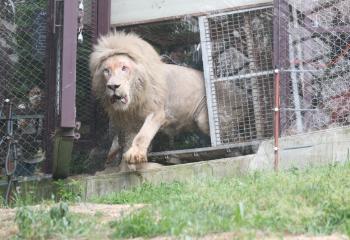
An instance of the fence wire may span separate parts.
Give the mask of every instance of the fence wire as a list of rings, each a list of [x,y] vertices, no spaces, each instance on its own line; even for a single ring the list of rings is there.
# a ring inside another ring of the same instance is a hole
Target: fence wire
[[[272,43],[272,8],[267,6],[262,8],[231,12],[205,17],[201,28],[203,50],[208,58],[206,63],[204,60],[204,67],[209,69],[207,76],[207,93],[212,141],[214,145],[231,144],[247,142],[264,139],[272,136],[272,110],[273,88]]]
[[[103,108],[97,105],[95,97],[92,93],[91,86],[91,74],[89,68],[89,61],[90,55],[93,49],[93,45],[97,38],[97,0],[79,0],[78,2],[80,7],[82,4],[82,11],[79,9],[78,30],[78,37],[76,71],[76,97],[77,121],[81,123],[79,131],[81,138],[77,141],[76,141],[74,146],[71,167],[71,173],[75,174],[93,172],[103,167],[103,163],[106,158],[106,154],[108,135],[108,118],[103,115]]]
[[[95,116],[94,97],[91,93],[91,75],[89,69],[89,57],[92,51],[93,43],[95,37],[96,28],[95,13],[94,9],[96,5],[96,0],[86,0],[80,2],[84,4],[82,23],[82,41],[78,41],[77,56],[77,89],[76,94],[77,117],[77,121],[81,121],[81,126],[80,133],[82,139],[90,139],[94,135],[95,121],[94,122]]]
[[[346,0],[311,0],[307,1],[295,0],[277,0],[277,34],[279,34],[279,41],[276,45],[276,63],[281,69],[281,135],[289,135],[341,126],[349,125],[350,119],[349,113],[350,109],[350,60],[349,56],[350,44],[350,2]]]
[[[44,160],[43,131],[44,118],[45,114],[45,92],[46,88],[45,69],[47,26],[47,0],[27,1],[5,0],[0,2],[0,113],[0,142],[2,143],[0,147],[0,169],[2,169],[0,175],[4,175],[4,162],[8,151],[7,138],[10,128],[13,128],[13,138],[16,143],[16,148],[18,164],[15,175],[32,176],[36,171],[38,163]],[[10,104],[12,108],[12,114],[9,114]]]

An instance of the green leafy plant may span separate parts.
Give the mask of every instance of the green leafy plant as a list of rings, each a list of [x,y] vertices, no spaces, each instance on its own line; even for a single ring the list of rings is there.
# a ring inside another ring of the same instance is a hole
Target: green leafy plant
[[[74,180],[68,180],[70,181],[64,180],[56,180],[55,183],[56,190],[56,194],[55,198],[58,200],[62,201],[77,202],[81,201],[83,193],[83,186],[80,181]]]

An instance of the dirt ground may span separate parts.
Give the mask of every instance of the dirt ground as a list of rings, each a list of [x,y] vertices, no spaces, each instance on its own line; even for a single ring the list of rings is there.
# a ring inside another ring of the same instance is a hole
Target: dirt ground
[[[145,206],[141,204],[131,205],[112,205],[104,204],[82,203],[71,205],[69,208],[70,212],[90,215],[92,216],[98,213],[102,222],[108,222],[112,220],[117,220],[122,217],[128,214]],[[16,234],[18,230],[16,225],[14,221],[16,209],[10,209],[0,208],[0,239],[9,239]],[[292,236],[287,235],[282,238],[288,240],[348,240],[349,238],[343,235],[334,234],[329,236],[308,236],[304,235]],[[234,232],[228,232],[226,233],[210,234],[206,236],[194,239],[203,240],[223,240],[240,239],[241,234]],[[274,240],[280,239],[280,237],[273,237],[261,232],[256,234],[256,239],[265,239]],[[170,237],[157,237],[150,240],[175,240],[178,238]],[[142,240],[145,238],[136,238],[133,240]],[[39,208],[39,206],[33,206],[33,208]]]
[[[15,214],[15,210],[13,209],[4,209],[0,208],[0,239],[8,239],[12,236],[16,234],[18,230],[16,225],[14,222]]]

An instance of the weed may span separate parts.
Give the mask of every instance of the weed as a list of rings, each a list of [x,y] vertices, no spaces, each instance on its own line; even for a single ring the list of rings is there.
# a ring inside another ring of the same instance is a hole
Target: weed
[[[56,192],[56,196],[55,196],[57,200],[62,201],[77,202],[81,201],[83,192],[83,186],[79,181],[75,180],[65,181],[67,180],[58,180],[56,181],[55,182]]]
[[[78,215],[69,213],[68,204],[64,202],[60,202],[60,203],[49,208],[41,206],[40,208],[28,207],[24,206],[19,208],[16,213],[15,221],[17,224],[19,231],[16,237],[18,239],[41,239],[58,238],[63,237],[68,238],[72,236],[88,236],[96,230],[96,223],[94,220],[87,217],[82,218]]]

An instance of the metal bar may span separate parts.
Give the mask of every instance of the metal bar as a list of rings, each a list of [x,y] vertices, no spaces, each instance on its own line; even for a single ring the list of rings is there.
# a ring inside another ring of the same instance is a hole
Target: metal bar
[[[288,108],[284,108],[280,110],[283,111],[319,111],[319,109],[302,109]]]
[[[33,114],[35,115],[14,115],[13,114],[12,119],[16,120],[21,119],[42,119],[46,117],[43,115],[37,114]],[[7,120],[9,119],[5,117],[1,117],[0,120]]]
[[[76,108],[75,104],[76,86],[76,63],[77,41],[77,31],[78,23],[77,25],[78,11],[78,0],[64,0],[64,18],[63,39],[62,62],[61,103],[61,116],[60,127],[67,128],[75,128],[76,124]]]
[[[251,73],[242,75],[229,76],[229,77],[216,78],[214,82],[231,81],[244,79],[249,78],[257,77],[261,76],[270,75],[274,73],[274,71],[272,70],[268,71],[263,71],[255,73]]]
[[[277,68],[275,71],[274,92],[274,167],[275,171],[278,171],[279,167],[279,143],[280,123],[280,72]]]
[[[308,70],[307,69],[305,70],[306,69],[301,70],[295,69],[283,69],[280,71],[285,72],[298,72],[296,73],[305,72],[303,73],[308,72],[323,72],[326,70],[322,69],[318,69],[310,70],[312,69]]]
[[[228,14],[236,14],[248,12],[259,10],[267,9],[272,8],[272,7],[271,3],[267,3],[267,5],[265,6],[258,7],[254,7],[252,8],[248,6],[244,6],[244,9],[229,11],[231,12],[224,12],[216,14],[211,15],[207,18],[217,17],[220,16],[224,16]]]
[[[280,17],[279,4],[279,0],[274,0],[273,13],[274,11],[273,18],[273,60],[273,66],[275,67],[279,67],[280,65],[280,58],[279,60],[280,54],[280,41],[279,36],[280,38],[279,29],[279,21]]]
[[[207,21],[207,17],[199,17],[199,22],[200,36],[202,49],[203,69],[204,71],[205,85],[207,102],[208,114],[210,130],[211,144],[214,148],[218,144],[215,131],[215,125],[213,109],[212,96],[213,91],[212,90],[210,74],[209,69],[209,58],[210,58],[209,54],[208,49],[211,49],[211,45],[209,41],[206,40],[206,30],[205,21]]]
[[[98,30],[98,13],[99,1],[97,0],[91,0],[91,26],[93,30],[92,35],[92,43],[95,44],[97,43],[98,35],[99,35]]]
[[[242,147],[256,145],[258,145],[262,142],[260,141],[252,141],[248,142],[233,144],[226,144],[214,147],[207,147],[190,149],[180,150],[169,151],[157,152],[152,152],[148,154],[148,156],[153,157],[158,156],[177,155],[187,153],[196,153],[212,151],[226,149],[230,149]]]
[[[298,82],[298,78],[296,72],[293,70],[297,70],[296,65],[293,61],[295,58],[294,48],[293,44],[293,40],[291,35],[289,35],[289,52],[292,72],[291,73],[292,82],[293,98],[293,102],[296,109],[301,109],[300,105],[301,103],[299,93]],[[303,126],[301,114],[298,110],[295,114],[296,114],[296,124],[298,133],[301,133],[303,130]],[[290,27],[295,27],[297,23],[297,20],[293,18],[293,22],[291,24],[290,22]],[[292,10],[295,11],[295,8]]]
[[[97,22],[98,36],[101,35],[107,34],[108,33],[110,29],[111,9],[111,0],[97,0]]]

